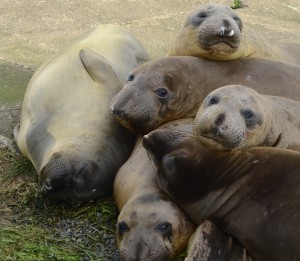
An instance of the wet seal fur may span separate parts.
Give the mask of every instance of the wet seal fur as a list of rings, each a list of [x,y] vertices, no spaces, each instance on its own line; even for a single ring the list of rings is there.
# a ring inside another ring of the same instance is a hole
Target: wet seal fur
[[[155,169],[146,151],[141,144],[141,139],[139,139],[132,154],[128,160],[119,170],[116,177],[114,185],[114,197],[120,212],[118,218],[116,236],[119,249],[122,260],[129,261],[139,260],[150,261],[166,261],[174,258],[186,249],[190,236],[195,230],[195,226],[185,214],[170,199],[158,186]],[[171,129],[178,130],[184,130],[188,129],[191,133],[193,119],[186,119],[184,120],[171,122],[164,125]]]
[[[184,55],[201,57],[209,59],[222,61],[235,59],[252,56],[288,62],[296,64],[300,64],[300,45],[296,43],[280,43],[273,45],[262,35],[258,32],[244,25],[240,17],[230,8],[226,6],[217,4],[208,4],[199,7],[188,16],[171,45],[167,54],[173,56]]]
[[[240,149],[258,146],[273,146],[300,151],[300,120],[299,116],[300,108],[300,102],[278,96],[262,95],[250,88],[242,85],[228,85],[219,88],[210,93],[204,100],[201,105],[196,116],[194,124],[194,133],[202,143],[210,148],[219,150],[226,149]]]
[[[145,49],[132,33],[126,29],[116,25],[100,25],[68,46],[46,62],[35,72],[26,90],[21,113],[20,126],[15,129],[15,139],[22,154],[32,162],[38,174],[41,191],[48,199],[70,201],[84,201],[99,198],[112,191],[113,183],[115,175],[120,166],[128,159],[134,144],[135,137],[116,121],[110,112],[109,107],[111,99],[122,87],[130,71],[138,65],[149,59]]]
[[[285,149],[269,147],[257,147],[244,150],[238,150],[223,152],[208,149],[202,146],[195,136],[187,133],[171,131],[167,129],[154,130],[143,138],[143,145],[151,154],[157,167],[157,174],[159,185],[190,217],[196,224],[200,224],[206,219],[212,221],[221,229],[239,240],[246,248],[250,256],[255,260],[272,260],[276,261],[287,260],[295,261],[300,259],[299,239],[300,227],[300,200],[299,196],[300,186],[300,153],[295,151]]]
[[[115,116],[125,127],[134,132],[145,134],[166,122],[187,117],[195,117],[199,107],[204,98],[212,91],[222,86],[230,84],[240,84],[248,86],[263,94],[282,96],[300,101],[300,66],[265,59],[253,58],[245,58],[226,62],[226,67],[224,62],[220,62],[193,57],[185,56],[181,57],[166,57],[148,62],[134,69],[128,78],[127,82],[121,91],[112,99],[111,109]]]

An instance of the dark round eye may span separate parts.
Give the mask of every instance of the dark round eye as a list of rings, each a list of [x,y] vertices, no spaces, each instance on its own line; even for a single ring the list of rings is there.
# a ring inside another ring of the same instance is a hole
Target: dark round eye
[[[238,16],[234,16],[233,19],[237,21],[240,21],[240,18]]]
[[[215,97],[210,97],[208,103],[208,105],[213,105],[218,103],[218,99]]]
[[[161,233],[166,234],[170,233],[172,229],[172,224],[171,224],[168,222],[164,222],[162,223],[161,223],[158,225],[157,226],[155,229],[157,231]]]
[[[168,93],[168,90],[164,88],[160,88],[154,91],[154,93],[158,96],[162,98],[163,98],[167,97]]]
[[[246,111],[244,111],[243,114],[244,118],[248,120],[254,117],[254,116],[253,112],[252,112],[248,110]]]
[[[129,229],[128,225],[124,222],[120,222],[119,224],[118,222],[117,228],[119,233],[121,234],[126,232],[130,230]]]
[[[202,18],[206,18],[207,16],[207,14],[203,12],[202,12],[198,14],[197,17]]]
[[[134,79],[134,75],[132,74],[130,74],[127,79],[127,81],[133,81]]]

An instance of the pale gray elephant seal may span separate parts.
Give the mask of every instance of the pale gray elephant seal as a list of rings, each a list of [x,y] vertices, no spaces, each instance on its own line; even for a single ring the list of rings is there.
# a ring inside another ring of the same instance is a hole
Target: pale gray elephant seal
[[[139,260],[148,261],[164,261],[172,259],[182,252],[186,250],[189,238],[195,229],[195,226],[183,212],[170,199],[158,186],[155,168],[139,139],[132,154],[128,160],[119,170],[116,176],[114,187],[114,197],[120,212],[117,223],[116,237],[122,260],[129,261]],[[192,133],[192,123],[194,118],[171,122],[166,125],[169,129],[179,130],[188,130]]]
[[[245,247],[251,257],[255,260],[271,260],[276,261],[289,260],[293,261],[300,260],[299,238],[300,230],[300,199],[299,195],[300,187],[300,153],[292,150],[269,147],[257,147],[244,150],[235,150],[226,152],[213,150],[203,147],[196,137],[188,133],[172,131],[168,129],[160,129],[151,132],[143,138],[143,145],[149,151],[157,167],[157,174],[159,186],[181,207],[196,224],[200,224],[207,219],[214,222],[220,229],[238,239]]]
[[[109,106],[111,99],[122,87],[130,71],[137,66],[148,59],[147,52],[138,40],[126,29],[116,25],[101,25],[87,33],[42,65],[33,76],[26,90],[21,113],[20,128],[15,131],[17,144],[22,154],[32,162],[38,174],[42,193],[48,198],[71,201],[97,199],[112,191],[113,183],[116,172],[129,156],[133,147],[135,138],[124,129],[114,118],[110,113]]]
[[[300,45],[296,43],[281,43],[277,45],[273,45],[262,35],[258,32],[243,24],[241,18],[230,8],[226,6],[218,4],[206,4],[198,8],[188,16],[171,45],[167,54],[173,56],[184,55],[201,57],[209,59],[222,61],[235,59],[252,56],[277,60],[298,64],[300,64]]]
[[[145,134],[166,122],[186,117],[195,117],[199,107],[204,98],[212,91],[219,87],[230,84],[242,84],[250,87],[264,94],[282,96],[300,101],[300,66],[265,59],[251,58],[240,59],[224,63],[195,57],[183,56],[181,57],[166,57],[148,62],[136,68],[129,77],[128,81],[120,92],[113,98],[111,107],[112,111],[118,120],[127,128],[132,131]]]
[[[202,143],[210,148],[219,150],[226,149],[240,149],[258,146],[273,146],[300,151],[300,119],[299,115],[300,109],[300,102],[283,97],[277,96],[262,95],[250,88],[242,85],[228,85],[219,88],[210,93],[204,100],[201,105],[196,116],[194,124],[194,133],[199,138]]]
[[[215,224],[205,219],[197,228],[195,232],[190,238],[188,248],[187,255],[184,261],[251,261],[251,258],[247,254],[246,250],[235,238],[231,237],[217,228]]]

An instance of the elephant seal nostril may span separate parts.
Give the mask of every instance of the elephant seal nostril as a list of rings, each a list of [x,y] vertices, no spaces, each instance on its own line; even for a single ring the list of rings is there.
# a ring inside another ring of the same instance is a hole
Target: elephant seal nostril
[[[46,194],[50,192],[51,192],[51,191],[53,188],[49,179],[46,179],[44,183],[41,188],[41,192],[42,194]]]

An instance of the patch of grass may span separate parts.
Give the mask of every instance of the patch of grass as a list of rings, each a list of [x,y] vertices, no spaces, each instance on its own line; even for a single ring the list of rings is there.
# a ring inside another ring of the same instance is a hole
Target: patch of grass
[[[78,250],[73,247],[69,245],[65,240],[59,240],[47,234],[44,230],[37,226],[14,226],[16,227],[2,225],[0,228],[1,239],[0,243],[1,255],[1,260],[71,260],[79,260],[79,255],[75,252]]]
[[[10,168],[3,176],[4,180],[12,179],[16,177],[21,176],[28,177],[28,175],[33,177],[35,181],[37,180],[37,176],[34,168],[31,162],[30,161],[25,159],[24,157],[7,154],[7,160],[9,160],[11,164],[10,163]]]
[[[232,9],[236,9],[241,8],[245,6],[241,0],[234,0],[231,6]]]
[[[32,164],[21,156],[17,156],[6,150],[0,150],[0,260],[52,260],[77,260],[86,261],[90,260],[105,261],[120,261],[115,238],[115,228],[118,212],[112,196],[93,202],[75,205],[53,204],[44,199],[38,191],[38,180],[36,172],[32,166]],[[184,260],[184,254],[175,259],[175,261],[180,261]]]
[[[14,205],[22,206],[28,203],[37,199],[38,192],[37,185],[37,174],[32,165],[30,161],[21,156],[15,155],[7,150],[0,150],[0,202],[2,198],[4,200],[1,202],[7,202],[7,204]]]
[[[52,204],[42,197],[38,190],[38,181],[37,174],[31,163],[21,156],[17,156],[6,150],[0,150],[0,253],[0,260],[96,260],[100,261],[113,260],[118,260],[118,254],[115,239],[115,226],[117,215],[117,210],[112,197],[93,202],[73,206],[60,204]]]

